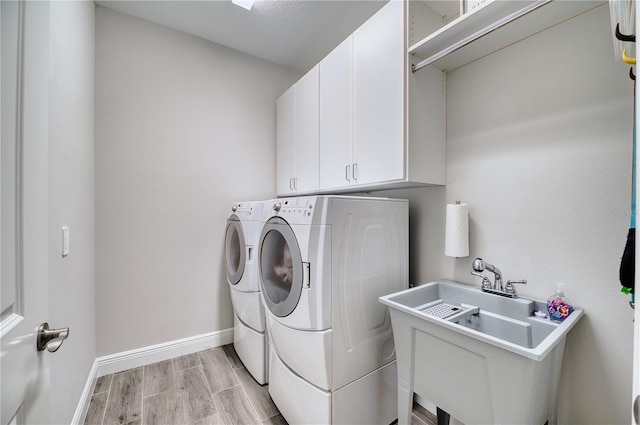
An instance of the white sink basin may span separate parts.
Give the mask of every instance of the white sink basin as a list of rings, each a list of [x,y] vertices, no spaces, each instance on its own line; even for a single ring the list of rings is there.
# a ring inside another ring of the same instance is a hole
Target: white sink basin
[[[419,394],[464,423],[543,424],[548,421],[550,425],[555,424],[556,396],[566,335],[583,315],[583,309],[577,309],[561,324],[534,315],[535,310],[546,312],[545,302],[521,298],[511,299],[483,292],[479,288],[448,281],[441,281],[426,284],[380,298],[380,302],[389,305],[396,347],[399,385],[399,424],[409,423],[413,392]]]
[[[507,298],[483,292],[478,288],[449,281],[440,281],[426,284],[380,298],[380,302],[416,317],[525,356],[535,360],[541,360],[566,334],[582,316],[583,310],[578,308],[561,324],[534,316],[535,311],[546,312],[546,303],[523,298]],[[460,306],[463,310],[442,320],[423,311],[439,304]],[[478,307],[478,314],[463,314],[474,307]]]

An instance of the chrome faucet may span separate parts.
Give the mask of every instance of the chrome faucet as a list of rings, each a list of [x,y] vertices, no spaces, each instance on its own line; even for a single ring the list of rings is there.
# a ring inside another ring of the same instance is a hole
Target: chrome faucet
[[[502,283],[502,273],[498,268],[480,258],[476,258],[472,264],[473,271],[470,274],[483,278],[481,288],[483,292],[487,292],[502,296],[513,298],[517,298],[518,296],[517,292],[513,284],[527,284],[526,280],[511,281],[510,279],[504,287]],[[480,274],[485,270],[492,272],[495,276],[493,285],[491,282],[484,274]]]
[[[486,269],[487,270],[494,273],[495,277],[493,286],[490,288],[492,289],[504,291],[502,283],[502,274],[500,270],[496,267],[480,258],[476,258],[472,264],[473,270],[478,273],[478,274],[471,273],[477,275],[482,272]],[[479,276],[484,277],[483,274]]]

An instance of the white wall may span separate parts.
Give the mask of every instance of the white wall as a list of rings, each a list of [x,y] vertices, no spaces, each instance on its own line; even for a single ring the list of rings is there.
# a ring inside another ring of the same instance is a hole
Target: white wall
[[[97,352],[100,356],[233,327],[232,309],[223,263],[223,244],[226,219],[233,201],[270,198],[275,194],[275,99],[301,75],[270,63],[194,37],[103,8],[98,7],[96,13],[96,276]]]
[[[53,327],[70,327],[70,336],[55,354],[47,354],[51,363],[51,423],[70,423],[79,401],[96,356],[95,320],[94,219],[94,52],[95,8],[92,2],[80,1],[50,2],[49,72],[49,135],[48,139],[49,155],[48,177],[49,182],[49,324]],[[61,228],[64,224],[70,228],[70,254],[64,259],[61,254]]]
[[[472,260],[478,256],[499,267],[507,280],[526,278],[529,284],[517,288],[522,295],[546,300],[558,281],[565,282],[567,295],[574,304],[585,309],[586,315],[568,336],[561,380],[558,424],[630,424],[633,313],[627,304],[628,298],[619,292],[618,270],[630,219],[633,83],[627,76],[629,66],[614,61],[608,9],[606,5],[448,74],[447,87],[448,114],[447,187],[388,192],[395,197],[405,196],[411,200],[411,277],[414,285],[445,277],[478,286],[480,280],[470,275]],[[470,257],[456,260],[443,255],[445,204],[460,200],[470,203]],[[486,389],[506,403],[514,396],[495,389]]]

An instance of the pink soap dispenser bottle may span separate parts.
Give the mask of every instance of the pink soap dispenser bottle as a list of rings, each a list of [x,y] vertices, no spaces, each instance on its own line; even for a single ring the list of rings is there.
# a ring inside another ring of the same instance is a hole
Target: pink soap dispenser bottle
[[[547,303],[547,309],[551,320],[555,322],[561,322],[565,320],[574,310],[569,300],[565,295],[562,283],[558,283],[556,291],[548,298]]]

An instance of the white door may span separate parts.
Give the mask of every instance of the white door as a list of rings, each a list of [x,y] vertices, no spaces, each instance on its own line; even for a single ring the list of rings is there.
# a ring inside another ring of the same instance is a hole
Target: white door
[[[637,303],[638,299],[637,293],[638,285],[635,285],[636,295],[636,302],[634,326],[633,384],[632,393],[632,424],[640,424],[640,308]],[[640,270],[640,243],[636,237],[636,243],[635,252],[636,256],[635,263],[636,263],[635,270]],[[636,9],[636,15],[635,19],[636,29],[636,35],[640,29],[640,10]],[[636,176],[638,173],[640,154],[636,148],[635,168]],[[635,121],[637,127],[640,117],[640,108],[635,107]],[[640,97],[636,89],[635,98],[635,104],[640,106]],[[636,185],[636,198],[640,200],[640,186]],[[640,49],[636,48],[636,56],[640,53]],[[636,214],[636,223],[640,221],[637,218],[637,211]],[[635,132],[638,132],[636,128]]]
[[[635,335],[634,340],[634,367],[632,405],[632,424],[640,425],[640,307],[636,305],[635,313],[634,332]],[[640,261],[636,261],[636,270],[638,270],[638,266],[640,266]],[[640,247],[640,246],[636,246],[636,253]]]
[[[2,23],[1,112],[1,224],[0,228],[1,252],[0,342],[1,346],[0,369],[0,424],[50,423],[49,378],[49,352],[36,349],[36,334],[41,323],[46,322],[48,313],[48,260],[47,245],[48,223],[47,217],[48,205],[47,181],[48,95],[49,2],[32,2],[2,1],[0,10]]]

